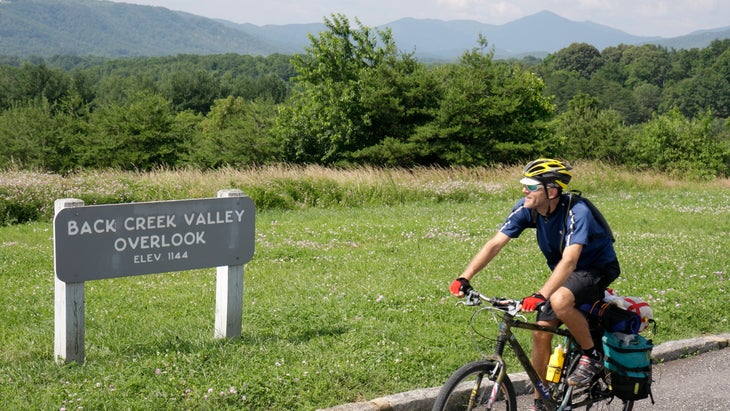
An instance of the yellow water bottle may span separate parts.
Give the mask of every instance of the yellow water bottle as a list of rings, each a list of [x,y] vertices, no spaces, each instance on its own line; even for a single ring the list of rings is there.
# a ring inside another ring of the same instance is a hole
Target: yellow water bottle
[[[550,357],[546,375],[546,380],[552,382],[556,383],[560,381],[561,373],[562,368],[564,360],[564,354],[562,345],[559,344],[554,350]]]

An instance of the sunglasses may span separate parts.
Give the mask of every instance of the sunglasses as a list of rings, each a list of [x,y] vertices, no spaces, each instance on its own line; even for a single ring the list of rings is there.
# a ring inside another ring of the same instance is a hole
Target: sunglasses
[[[538,191],[541,187],[542,189],[542,185],[536,184],[534,185],[524,185],[524,186],[528,191],[533,192]]]

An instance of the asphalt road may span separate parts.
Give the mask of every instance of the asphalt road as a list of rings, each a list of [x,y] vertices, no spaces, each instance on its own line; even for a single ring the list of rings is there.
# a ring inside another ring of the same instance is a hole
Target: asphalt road
[[[730,410],[730,347],[730,333],[675,341],[668,341],[654,347],[652,358],[657,362],[653,366],[653,381],[652,389],[655,405],[648,399],[637,401],[634,406],[634,411],[680,411],[684,410],[701,411]],[[432,387],[374,399],[369,401],[344,404],[320,411],[429,411],[441,387]],[[531,386],[524,372],[510,375],[513,384],[518,392],[527,393],[518,397],[518,410],[527,410],[532,403]]]
[[[652,385],[652,392],[656,404],[651,405],[651,400],[647,399],[635,402],[634,411],[663,411],[668,410],[677,411],[682,410],[701,411],[730,410],[730,349],[721,349],[691,357],[654,365],[653,370],[654,381]],[[527,410],[532,401],[530,394],[518,398],[518,409]]]

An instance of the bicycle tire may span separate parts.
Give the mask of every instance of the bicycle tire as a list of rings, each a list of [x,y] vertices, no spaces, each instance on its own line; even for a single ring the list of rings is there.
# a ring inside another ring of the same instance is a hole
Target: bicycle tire
[[[497,364],[493,362],[481,360],[469,363],[456,370],[442,387],[434,402],[433,411],[457,411],[462,410],[485,411],[494,410],[517,411],[516,395],[512,382],[506,374],[502,382],[497,400],[493,407],[487,408],[486,402],[490,396],[493,385],[489,378]],[[469,403],[469,397],[475,387],[477,379],[481,380],[481,383],[475,392],[476,396],[475,400],[470,408]]]

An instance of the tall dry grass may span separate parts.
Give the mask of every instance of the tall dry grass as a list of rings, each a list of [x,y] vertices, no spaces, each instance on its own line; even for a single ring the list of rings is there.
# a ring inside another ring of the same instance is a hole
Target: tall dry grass
[[[204,171],[193,169],[160,169],[149,172],[131,172],[115,170],[87,170],[65,175],[22,170],[7,170],[0,173],[0,225],[52,219],[53,201],[59,198],[79,198],[88,205],[214,197],[219,189],[239,188],[254,200],[259,210],[274,209],[298,209],[310,207],[354,206],[400,204],[412,201],[452,201],[508,195],[516,188],[521,170],[520,166],[388,168],[369,167],[349,168],[330,168],[314,165],[270,165],[238,169],[232,168]],[[666,187],[730,187],[730,179],[718,179],[707,182],[677,179],[651,172],[636,172],[595,162],[575,164],[573,188],[589,193],[632,188],[652,189]]]

